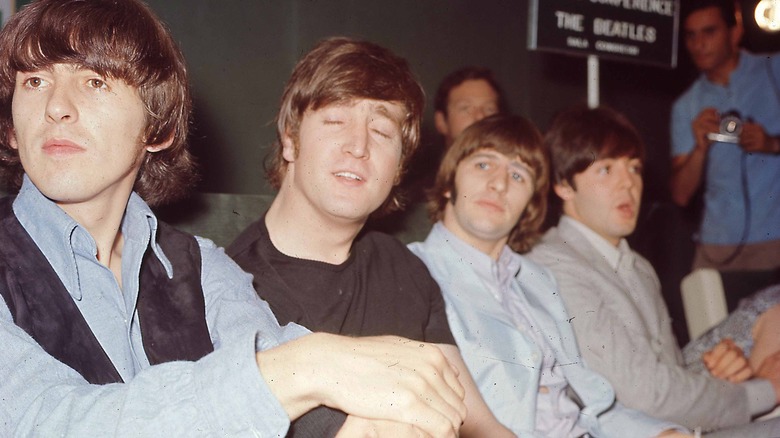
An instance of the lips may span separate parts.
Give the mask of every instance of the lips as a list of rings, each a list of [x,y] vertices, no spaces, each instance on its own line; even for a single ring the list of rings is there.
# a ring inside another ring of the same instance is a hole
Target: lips
[[[45,153],[51,155],[66,155],[83,152],[85,149],[76,143],[68,140],[62,139],[52,139],[45,142],[42,149]]]
[[[488,199],[483,198],[476,201],[476,204],[489,209],[501,212],[505,211],[504,205],[500,202],[496,200]]]
[[[636,213],[636,209],[633,203],[629,202],[623,202],[625,203],[621,203],[616,207],[619,212],[626,217],[634,217]]]
[[[359,175],[352,172],[345,171],[335,172],[334,174],[336,177],[349,179],[359,181],[363,181],[363,178]]]

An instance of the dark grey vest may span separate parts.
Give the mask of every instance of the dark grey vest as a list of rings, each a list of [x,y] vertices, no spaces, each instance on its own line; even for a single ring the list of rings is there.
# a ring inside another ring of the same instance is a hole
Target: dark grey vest
[[[33,240],[21,225],[12,211],[13,196],[0,199],[0,292],[13,316],[14,322],[31,336],[52,356],[76,370],[90,383],[99,384],[122,382],[121,378],[57,275]],[[160,222],[157,240],[173,266],[174,278],[169,279],[163,266],[149,247],[144,255],[141,268],[139,294],[137,306],[144,349],[151,364],[180,360],[194,361],[213,351],[205,317],[205,306],[201,284],[201,257],[197,241],[191,236]]]

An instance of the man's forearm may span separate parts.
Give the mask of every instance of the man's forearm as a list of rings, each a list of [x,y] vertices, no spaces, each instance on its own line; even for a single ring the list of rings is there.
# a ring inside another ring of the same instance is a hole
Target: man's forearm
[[[363,418],[394,421],[415,426],[434,436],[455,436],[468,410],[463,402],[464,390],[458,380],[457,373],[440,350],[433,345],[392,336],[364,338],[352,338],[321,333],[313,333],[256,354],[256,362],[264,379],[288,415],[293,420],[319,405],[325,405]]]
[[[670,184],[670,188],[673,202],[680,206],[686,206],[689,202],[700,186],[703,178],[704,164],[706,160],[706,149],[696,147],[689,154],[674,157],[672,161],[672,174]]]

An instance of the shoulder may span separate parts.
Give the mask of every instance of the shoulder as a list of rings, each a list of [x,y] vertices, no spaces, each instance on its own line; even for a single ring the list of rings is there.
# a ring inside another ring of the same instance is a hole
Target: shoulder
[[[243,254],[251,248],[255,247],[261,242],[267,238],[267,233],[264,222],[264,216],[261,216],[259,219],[252,223],[245,229],[238,236],[225,250],[227,254],[235,259]]]
[[[557,289],[557,283],[551,270],[542,264],[526,256],[517,254],[521,261],[521,266],[518,280],[522,283],[533,283],[539,287],[530,288],[530,290],[546,293],[548,292],[555,296]]]
[[[355,243],[355,250],[361,252],[361,255],[365,255],[377,259],[392,259],[398,262],[417,264],[422,263],[409,248],[396,238],[390,235],[376,231],[366,231],[363,235],[359,236]]]
[[[700,76],[675,100],[672,106],[672,114],[676,117],[681,117],[687,113],[691,117],[696,116],[689,110],[694,107],[692,106],[696,101],[695,97],[702,86],[702,80]]]
[[[174,243],[181,244],[186,244],[188,245],[196,243],[196,237],[193,235],[184,231],[180,230],[173,226],[163,221],[158,221],[158,234],[157,241],[162,245],[170,245]]]
[[[551,229],[545,235],[540,243],[536,245],[528,255],[531,260],[551,271],[558,283],[574,280],[582,281],[593,276],[594,266],[588,253],[589,247],[583,236],[566,233],[562,235],[558,229]]]
[[[374,231],[370,231],[359,237],[355,245],[356,256],[363,259],[362,264],[369,267],[368,269],[380,271],[397,279],[399,283],[413,282],[420,289],[431,289],[436,283],[424,262],[404,244],[393,236]]]
[[[572,249],[571,242],[562,236],[559,227],[553,227],[545,233],[540,241],[532,249],[527,255],[530,260],[547,267],[552,263],[571,260],[575,257],[575,253]]]

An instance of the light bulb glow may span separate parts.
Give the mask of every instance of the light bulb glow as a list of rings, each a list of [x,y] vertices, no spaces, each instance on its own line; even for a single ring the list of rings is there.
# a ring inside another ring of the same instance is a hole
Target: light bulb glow
[[[754,15],[757,25],[763,30],[770,32],[775,32],[780,31],[780,0],[761,0],[756,6]]]

